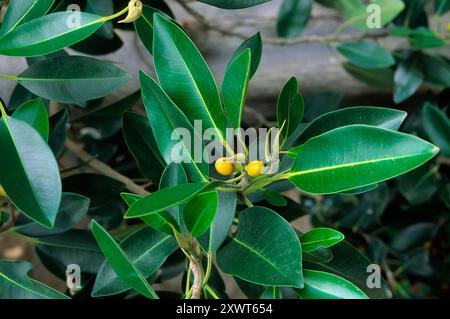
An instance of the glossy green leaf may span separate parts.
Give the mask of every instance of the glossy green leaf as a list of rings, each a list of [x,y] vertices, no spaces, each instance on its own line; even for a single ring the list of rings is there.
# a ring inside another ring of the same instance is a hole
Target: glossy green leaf
[[[320,248],[327,248],[332,246],[340,242],[344,239],[344,235],[338,231],[334,230],[330,228],[316,228],[304,234],[300,237],[301,246],[303,250],[308,251],[314,251]]]
[[[298,36],[302,33],[310,18],[311,13],[313,4],[313,0],[283,0],[278,14],[277,27],[277,32],[280,37],[287,38],[293,38]]]
[[[423,81],[424,76],[421,70],[420,61],[416,55],[412,55],[405,60],[406,61],[401,61],[398,65],[395,72],[394,77],[394,102],[399,104],[414,94],[419,88]]]
[[[69,297],[48,286],[29,277],[28,274],[33,267],[31,263],[23,261],[0,260],[0,299],[70,299]]]
[[[282,299],[282,292],[280,288],[278,287],[272,286],[274,287],[268,287],[260,297],[260,299]]]
[[[157,84],[152,78],[141,72],[140,77],[142,92],[142,97],[153,132],[160,151],[166,163],[175,162],[182,162],[190,180],[195,181],[204,181],[209,174],[209,165],[204,161],[195,157],[192,145],[198,145],[194,143],[202,143],[200,136],[196,132],[186,117],[177,107]],[[188,131],[190,136],[183,136],[182,128]]]
[[[222,84],[222,93],[224,108],[232,128],[236,129],[240,128],[242,113],[246,100],[248,88],[248,83],[250,76],[251,54],[250,49],[246,49],[229,64],[225,72]]]
[[[301,134],[297,142],[302,144],[311,138],[343,126],[355,124],[362,124],[380,127],[393,130],[398,130],[398,129],[408,114],[404,111],[379,107],[363,106],[357,106],[353,107],[348,107],[327,113],[317,118],[309,124],[305,130]],[[290,154],[297,154],[299,148],[290,149]]]
[[[6,118],[5,115],[0,120],[0,148],[2,152],[0,159],[0,183],[8,195],[8,197],[11,201],[19,210],[32,219],[42,225],[49,228],[53,226],[60,203],[61,197],[61,183],[58,165],[51,150],[39,134],[39,133],[26,123],[11,117]]]
[[[123,117],[123,132],[126,144],[127,144],[128,148],[133,155],[143,175],[153,182],[158,183],[162,173],[166,164],[160,153],[151,128],[147,118],[138,114],[130,113],[125,113]]]
[[[435,11],[437,15],[441,16],[443,15],[450,10],[450,1],[448,0],[435,0]]]
[[[272,0],[197,0],[200,2],[206,3],[220,8],[227,9],[240,9],[255,6],[259,4],[267,2]]]
[[[436,55],[423,55],[422,59],[424,78],[425,81],[431,84],[439,86],[450,87],[450,61],[442,56]]]
[[[424,165],[410,172],[399,177],[399,191],[410,203],[415,205],[429,201],[433,195],[437,192],[438,188],[437,176],[436,175],[436,170],[428,165]]]
[[[62,195],[61,202],[53,228],[50,230],[37,224],[23,215],[19,215],[15,224],[14,231],[30,237],[41,237],[51,235],[53,235],[67,231],[77,224],[86,215],[89,208],[90,200],[89,198],[73,193],[63,193]]]
[[[304,299],[368,299],[367,295],[355,285],[345,279],[333,274],[320,271],[310,270],[305,269],[303,272],[305,283],[303,289],[296,290],[298,297]]]
[[[100,16],[82,12],[56,12],[27,22],[19,26],[1,38],[0,45],[0,54],[11,56],[22,56],[26,57],[43,55],[54,52],[67,47],[80,41],[88,37],[104,24]],[[75,19],[79,19],[80,25],[74,25]]]
[[[349,17],[355,12],[359,10],[361,10],[359,9],[365,5],[359,0],[315,0],[319,3],[325,6],[330,7],[337,10],[342,13],[345,17]]]
[[[184,208],[183,215],[184,219],[187,229],[191,235],[195,237],[199,236],[203,234],[208,230],[212,223],[216,214],[218,206],[218,195],[216,191],[212,191],[214,192],[209,192],[200,194],[193,197],[187,202]]]
[[[378,5],[379,9],[376,13],[380,18],[380,22],[381,28],[385,26],[401,13],[405,6],[404,2],[401,0],[375,0],[370,3],[373,4]],[[363,5],[362,6],[351,12],[347,21],[346,20],[346,24],[351,25],[361,30],[366,31],[370,31],[369,25],[368,21],[374,23],[374,10],[367,10],[367,6]]]
[[[378,188],[379,184],[378,183],[374,183],[366,186],[360,187],[342,192],[339,193],[342,195],[350,195],[352,196],[362,194]]]
[[[19,77],[19,82],[26,88],[33,93],[46,99],[58,101],[64,103],[78,103],[106,96],[113,91],[125,84],[131,78],[126,73],[111,63],[93,58],[80,56],[62,56],[60,57],[50,58],[40,62],[35,63],[22,73]]]
[[[299,92],[299,86],[296,77],[291,77],[286,83],[280,93],[278,97],[277,106],[277,118],[278,126],[280,129],[283,127],[281,133],[286,139],[293,134],[300,123],[303,117],[304,111],[304,103],[303,98]]]
[[[146,196],[131,205],[126,213],[125,218],[133,218],[140,217],[161,212],[181,204],[189,200],[196,195],[214,187],[214,183],[201,182],[199,183],[192,183],[182,184],[162,189]]]
[[[218,191],[218,204],[217,211],[215,215],[214,219],[208,232],[198,239],[200,243],[206,251],[215,252],[219,249],[226,239],[228,235],[232,225],[236,210],[237,198],[236,193],[232,192],[222,192]]]
[[[158,12],[158,10],[144,4],[142,13],[139,19],[134,22],[135,29],[138,36],[144,46],[149,52],[151,54],[153,54],[153,37],[154,29],[153,16],[155,12]]]
[[[424,244],[428,241],[432,240],[435,236],[439,226],[433,223],[423,222],[421,223],[417,223],[409,226],[397,233],[390,243],[391,248],[397,251],[405,251]]]
[[[159,212],[161,213],[156,213],[141,217],[141,218],[146,224],[159,231],[166,234],[173,235],[175,229],[179,231],[178,223],[173,216],[166,211]],[[142,198],[142,196],[126,193],[121,193],[122,197],[129,207],[130,206]]]
[[[265,190],[263,190],[264,196],[264,197],[268,203],[274,206],[279,207],[283,207],[287,205],[287,201],[285,197],[281,194],[275,191]]]
[[[85,230],[73,229],[63,233],[42,237],[37,239],[35,248],[38,255],[47,268],[60,277],[65,278],[65,273],[69,264],[78,264],[82,273],[93,274],[97,273],[101,265],[104,261],[104,257],[91,232]]]
[[[393,79],[394,73],[391,68],[370,69],[360,68],[348,63],[344,63],[343,66],[346,71],[351,75],[357,79],[372,86],[388,88],[392,88],[394,83]]]
[[[289,180],[302,190],[306,192],[320,194],[328,194],[345,191],[383,181],[407,172],[421,165],[436,155],[439,149],[435,146],[417,137],[377,127],[361,125],[348,125],[325,133],[309,140],[301,147],[289,175]]]
[[[12,116],[13,118],[24,121],[37,131],[45,141],[48,141],[49,129],[49,125],[48,114],[45,105],[41,99],[36,99],[24,103],[16,109]]]
[[[297,235],[287,221],[271,210],[263,207],[253,207],[241,212],[239,216],[239,225],[237,235],[224,247],[217,253],[217,261],[223,272],[243,279],[251,282],[263,285],[303,287],[302,268],[302,257],[300,245]]]
[[[362,68],[373,69],[382,68],[386,68],[396,63],[391,53],[379,45],[374,41],[367,40],[363,40],[358,42],[352,43],[345,43],[339,44],[335,47],[341,54],[345,56],[348,61],[352,64]]]
[[[94,219],[91,224],[93,233],[108,262],[113,270],[124,284],[137,291],[137,292],[150,299],[158,299],[158,297],[143,275],[130,260],[130,258],[122,249],[105,229],[100,226]]]
[[[129,258],[130,261],[143,276],[145,278],[149,277],[161,267],[166,260],[168,256],[172,254],[178,247],[176,240],[171,236],[159,232],[148,227],[145,227],[133,232],[121,241],[119,245]],[[104,262],[101,267],[97,275],[92,292],[93,297],[107,296],[117,294],[130,289],[115,273],[109,262]]]
[[[209,68],[198,49],[183,30],[173,22],[165,18],[159,14],[155,14],[154,19],[154,38],[153,47],[154,65],[161,87],[192,123],[196,120],[202,120],[203,129],[212,128],[216,130],[217,137],[223,141],[226,137],[226,125],[227,125],[221,104],[219,92],[214,78]]]
[[[162,174],[159,186],[159,189],[162,189],[175,186],[180,184],[184,184],[188,183],[186,172],[181,164],[170,163],[165,169]],[[184,204],[174,207],[168,209],[167,212],[174,217],[177,223],[184,232],[185,228],[183,217],[183,212]]]
[[[255,74],[257,70],[260,63],[263,49],[263,45],[260,32],[259,32],[254,35],[245,41],[237,48],[232,57],[231,61],[234,61],[234,59],[247,49],[251,49],[251,58],[250,75],[250,79]]]
[[[427,28],[423,27],[419,27],[412,31],[409,35],[410,40],[413,47],[417,49],[423,49],[439,47],[445,46],[447,42],[445,40],[441,35]]]
[[[20,1],[12,1],[9,5],[4,17],[2,23],[0,30],[0,38],[6,34],[12,31],[17,27],[22,24],[45,15],[49,10],[55,1],[56,0],[22,0]]]
[[[450,119],[444,112],[434,105],[430,103],[425,103],[422,112],[424,129],[426,133],[433,143],[437,145],[442,151],[442,152],[448,156],[450,156]]]

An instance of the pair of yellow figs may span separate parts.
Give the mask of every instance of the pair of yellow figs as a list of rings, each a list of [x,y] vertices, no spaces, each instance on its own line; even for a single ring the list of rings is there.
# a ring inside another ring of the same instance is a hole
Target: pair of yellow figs
[[[218,159],[215,163],[215,168],[216,170],[220,175],[227,176],[231,175],[235,170],[235,166],[233,162],[231,162],[228,158],[224,157]],[[257,160],[250,162],[245,168],[245,169],[247,173],[250,177],[256,177],[260,176],[263,172],[265,166],[264,163],[258,160]]]

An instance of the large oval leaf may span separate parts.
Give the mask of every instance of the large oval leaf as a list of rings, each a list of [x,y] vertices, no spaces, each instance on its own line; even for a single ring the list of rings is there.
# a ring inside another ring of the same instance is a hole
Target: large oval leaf
[[[220,250],[217,255],[217,260],[219,265],[223,272],[227,273],[251,282],[263,285],[303,287],[302,268],[302,257],[300,243],[296,234],[289,223],[272,210],[262,207],[255,207],[247,209],[240,213],[238,231],[236,236],[231,239],[233,240]]]
[[[32,268],[32,264],[25,261],[20,261],[0,260],[0,299],[70,299],[69,297],[29,277],[28,274]]]
[[[183,112],[190,121],[198,120],[202,121],[203,129],[214,128],[219,139],[224,140],[226,136],[226,122],[223,110],[221,104],[219,92],[214,78],[208,66],[195,45],[187,35],[179,26],[165,18],[159,14],[154,14],[154,38],[153,47],[154,65],[161,86],[168,95]],[[197,132],[201,134],[204,132]]]
[[[20,1],[13,1],[9,3],[8,9],[5,14],[0,30],[0,38],[13,30],[18,26],[24,23],[32,20],[42,16],[47,13],[55,1],[56,0],[22,0]]]
[[[375,68],[385,68],[395,64],[395,60],[390,52],[385,49],[373,41],[364,40],[359,42],[353,43],[343,43],[336,46],[337,50],[348,59],[348,61],[354,65],[364,68],[372,69]]]
[[[277,104],[277,121],[279,129],[283,128],[281,131],[282,136],[284,136],[285,140],[294,133],[301,121],[303,117],[304,113],[304,102],[303,98],[299,92],[299,87],[296,77],[291,77],[286,83],[283,87],[278,97]]]
[[[93,219],[91,224],[92,228],[92,231],[96,239],[108,262],[117,275],[126,285],[135,290],[144,296],[150,299],[158,299],[158,297],[150,285],[142,274],[130,260],[126,254],[106,230],[102,227]]]
[[[368,299],[367,295],[355,285],[345,279],[333,274],[320,271],[310,270],[305,269],[303,272],[305,283],[303,289],[295,290],[298,296],[303,299]]]
[[[317,118],[309,124],[306,129],[302,132],[297,142],[301,145],[309,139],[339,127],[355,124],[362,124],[381,127],[393,130],[397,130],[407,116],[406,112],[399,110],[379,107],[363,106],[355,106],[341,109],[327,113]],[[290,153],[297,154],[295,150],[290,150]]]
[[[38,133],[30,126],[22,121],[9,117],[4,114],[0,121],[0,148],[2,151],[0,158],[0,184],[5,190],[9,198],[19,210],[38,223],[46,227],[51,228],[54,223],[61,199],[61,183],[58,165],[49,147]]]
[[[174,162],[181,162],[186,170],[189,178],[193,181],[204,181],[209,174],[209,165],[201,158],[194,157],[194,149],[193,145],[203,145],[200,136],[196,133],[186,117],[177,107],[157,84],[152,78],[141,72],[140,77],[142,92],[142,97],[153,132],[161,154],[167,163]],[[182,136],[185,129],[189,136]],[[174,156],[180,156],[183,158],[174,158]]]
[[[140,271],[144,278],[147,278],[160,268],[165,261],[178,247],[176,240],[171,236],[159,232],[148,227],[144,227],[134,232],[120,242],[120,246],[127,255],[136,268]],[[108,262],[104,262],[101,267],[97,275],[92,292],[92,297],[97,297],[118,294],[131,288],[120,280]]]
[[[344,235],[338,231],[328,228],[316,228],[301,235],[300,240],[303,251],[312,251],[316,250],[320,248],[327,248],[332,246],[340,242],[344,239]]]
[[[63,56],[46,59],[33,64],[19,76],[19,82],[26,88],[33,93],[44,98],[64,103],[78,103],[106,96],[127,82],[131,78],[126,73],[111,63],[93,58],[80,56]]]
[[[26,57],[43,55],[54,52],[67,47],[80,41],[88,37],[104,24],[100,16],[82,12],[56,12],[30,21],[19,26],[12,31],[1,38],[0,45],[0,54],[11,56],[22,56]],[[80,24],[74,25],[77,21],[73,21],[74,18],[79,19]]]
[[[311,13],[313,5],[313,0],[284,0],[281,5],[280,10],[278,14],[277,27],[277,32],[279,36],[286,38],[293,38],[298,36],[302,33],[310,18]]]
[[[351,125],[336,129],[313,138],[301,146],[295,161],[289,174],[289,180],[302,190],[306,192],[320,194],[329,194],[348,190],[380,182],[407,172],[421,165],[436,155],[439,149],[435,146],[417,137],[381,128],[362,125]]]
[[[263,48],[262,38],[259,32],[254,35],[248,39],[243,42],[236,50],[233,55],[230,62],[234,61],[234,59],[245,51],[246,49],[250,49],[251,53],[250,79],[254,75],[257,70],[261,60]]]

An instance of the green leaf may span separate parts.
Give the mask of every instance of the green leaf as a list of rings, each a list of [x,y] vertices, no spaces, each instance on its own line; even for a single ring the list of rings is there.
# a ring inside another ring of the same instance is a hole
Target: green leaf
[[[158,299],[158,297],[143,275],[130,260],[129,258],[122,249],[105,229],[100,226],[95,220],[92,220],[91,227],[92,227],[92,231],[99,245],[111,267],[123,283],[137,291],[137,292],[150,299]]]
[[[432,104],[427,102],[424,106],[422,112],[424,129],[426,133],[433,143],[437,145],[442,151],[442,152],[448,156],[450,156],[450,120],[445,113],[436,106]]]
[[[45,141],[48,141],[49,128],[49,124],[48,115],[45,105],[41,99],[36,99],[26,102],[18,107],[12,116],[14,118],[25,122],[30,125],[33,129],[37,131]]]
[[[154,38],[153,47],[154,65],[161,87],[192,123],[196,120],[202,120],[203,129],[214,128],[220,141],[224,141],[226,137],[226,128],[227,124],[221,104],[219,92],[213,76],[209,68],[198,49],[188,36],[179,26],[165,18],[159,14],[154,14]],[[197,132],[201,134],[204,132]]]
[[[422,59],[424,78],[425,81],[431,84],[438,86],[450,87],[450,61],[442,56],[436,55],[423,55]]]
[[[282,292],[280,288],[278,287],[272,286],[274,287],[268,287],[260,297],[260,299],[282,299]]]
[[[108,62],[89,57],[77,56],[62,56],[60,57],[50,58],[33,64],[19,76],[19,83],[33,93],[44,98],[64,103],[80,103],[85,101],[103,97],[125,84],[131,78],[126,73],[114,65]]]
[[[359,0],[315,0],[319,3],[325,6],[330,7],[337,10],[347,17],[347,18],[351,16],[354,12],[358,11],[362,6],[367,7]]]
[[[101,16],[109,16],[114,14],[114,7],[113,0],[87,0],[85,12],[95,14]],[[106,21],[103,26],[96,31],[96,35],[109,40],[113,39],[114,35],[113,25],[112,21]]]
[[[165,169],[161,177],[159,189],[162,189],[175,186],[180,184],[184,184],[188,183],[186,173],[181,164],[170,163]],[[169,209],[166,211],[175,218],[177,223],[183,231],[185,230],[185,227],[183,217],[183,211],[184,205],[180,205]]]
[[[450,10],[450,1],[448,0],[435,0],[435,11],[438,16],[441,16],[445,14],[446,12]]]
[[[140,74],[140,80],[142,91],[142,97],[153,132],[160,151],[166,163],[175,162],[182,163],[190,180],[195,181],[205,181],[209,173],[209,165],[201,158],[199,159],[194,156],[194,150],[191,146],[202,142],[201,138],[194,129],[186,117],[177,107],[157,84],[153,79],[141,71]],[[180,128],[187,130],[189,136],[184,136],[184,130],[180,130]]]
[[[56,12],[27,22],[19,26],[1,38],[0,45],[0,54],[11,56],[21,56],[26,57],[43,55],[60,50],[87,38],[104,24],[100,16],[82,12]],[[73,25],[75,21],[73,21],[75,17],[79,19],[80,25]]]
[[[141,218],[146,224],[159,231],[171,235],[173,235],[175,229],[179,231],[178,223],[177,222],[172,215],[171,215],[166,211],[161,212],[153,214],[141,217]],[[121,193],[122,197],[129,207],[130,206],[142,198],[142,196],[126,193]]]
[[[214,192],[209,192],[200,194],[193,197],[187,202],[184,208],[183,215],[186,226],[189,232],[192,236],[197,237],[203,234],[208,230],[212,223],[216,214],[218,206],[218,195],[216,191],[212,191]]]
[[[232,128],[236,129],[240,128],[242,113],[246,100],[248,89],[248,83],[250,76],[251,52],[248,48],[245,51],[231,61],[225,72],[222,84],[222,93],[224,108]]]
[[[206,3],[220,8],[227,9],[239,9],[246,8],[258,5],[259,4],[267,2],[272,0],[197,0],[200,2]]]
[[[370,4],[379,5],[380,10],[374,13],[378,14],[379,11],[380,23],[381,27],[384,27],[402,12],[405,7],[404,1],[400,0],[373,0]],[[351,12],[348,19],[345,23],[361,30],[366,31],[370,31],[368,22],[373,20],[374,12],[367,10],[367,6],[363,5]]]
[[[320,248],[328,248],[340,242],[344,239],[344,235],[338,231],[334,230],[330,228],[316,228],[300,236],[300,240],[303,251],[314,251]]]
[[[302,144],[311,138],[343,126],[355,124],[362,124],[380,127],[393,130],[397,130],[407,116],[406,112],[399,110],[379,107],[363,106],[356,106],[354,107],[348,107],[327,113],[317,118],[309,124],[305,130],[301,134],[297,142]],[[289,151],[290,155],[297,155],[299,148],[294,148]]]
[[[31,263],[23,261],[0,260],[0,299],[70,299],[70,298],[54,289],[29,277],[28,274],[33,267]]]
[[[251,57],[250,76],[251,79],[256,72],[260,63],[261,57],[262,55],[263,45],[260,32],[259,32],[254,35],[248,39],[243,42],[236,50],[232,56],[231,61],[234,61],[234,59],[247,49],[251,49]]]
[[[311,13],[313,4],[313,0],[283,0],[278,14],[277,27],[277,32],[280,37],[287,38],[293,38],[298,36],[302,33],[310,18]]]
[[[148,278],[159,269],[166,260],[178,247],[176,240],[171,236],[159,232],[148,227],[145,227],[133,232],[121,241],[119,245],[129,258],[130,261],[141,274],[144,278]],[[104,262],[101,267],[97,275],[94,286],[91,293],[93,297],[98,297],[112,295],[126,291],[131,288],[123,282],[115,273],[109,262]]]
[[[418,56],[413,54],[405,60],[400,62],[397,67],[394,76],[394,103],[400,103],[413,95],[419,88],[423,81],[424,76],[421,70],[420,61]]]
[[[143,5],[142,13],[139,19],[134,22],[135,29],[138,36],[144,46],[149,52],[151,54],[153,54],[153,37],[154,29],[153,16],[155,12],[160,12],[160,11],[149,6]]]
[[[378,87],[391,88],[393,87],[394,81],[393,82],[394,73],[391,68],[369,69],[361,68],[345,62],[342,66],[347,72],[355,78],[367,84]]]
[[[296,77],[291,77],[286,83],[280,93],[278,97],[277,106],[277,120],[279,129],[283,128],[281,132],[282,136],[286,139],[293,134],[300,123],[303,117],[304,111],[304,103],[303,98],[299,92],[299,86]]]
[[[93,274],[97,273],[104,260],[104,258],[91,232],[85,230],[73,229],[62,233],[37,239],[35,248],[41,260],[49,270],[60,277],[65,278],[66,274],[67,266],[71,264],[76,264],[80,266],[82,273]]]
[[[399,191],[410,203],[415,205],[427,202],[436,193],[438,189],[438,185],[436,173],[436,169],[429,166],[432,165],[424,165],[410,172],[399,177]]]
[[[318,194],[328,194],[340,192],[380,182],[407,172],[421,165],[436,155],[438,151],[437,147],[417,137],[377,127],[362,125],[351,125],[335,129],[311,139],[301,146],[295,161],[289,174],[289,180],[302,190],[306,192]]]
[[[346,191],[339,193],[342,195],[350,195],[352,196],[362,194],[378,188],[379,184],[378,183],[374,183],[363,187],[360,187]]]
[[[275,286],[284,286],[303,287],[302,268],[302,257],[300,244],[296,234],[289,223],[272,210],[262,207],[255,207],[247,209],[240,213],[239,218],[239,225],[237,235],[224,247],[217,253],[217,261],[223,272],[257,284]]]
[[[125,218],[132,218],[141,217],[152,214],[158,213],[179,205],[189,200],[200,193],[212,189],[216,183],[200,182],[198,183],[192,183],[182,184],[162,189],[146,196],[131,205],[126,213]]]
[[[137,162],[139,168],[143,175],[155,183],[158,183],[162,173],[166,164],[160,153],[151,128],[147,118],[138,114],[130,113],[125,113],[123,117],[123,134],[128,148]]]
[[[303,289],[296,289],[296,292],[299,298],[306,299],[368,299],[368,296],[363,291],[353,284],[345,279],[333,274],[320,271],[310,270],[305,269],[303,272],[305,283]]]
[[[20,1],[14,1],[10,2],[7,10],[3,19],[0,30],[0,38],[6,34],[14,30],[18,26],[24,23],[40,17],[46,14],[49,10],[53,4],[55,0],[24,0]]]
[[[285,197],[282,195],[280,193],[268,190],[263,190],[264,196],[264,197],[268,203],[274,206],[279,207],[283,207],[287,205],[287,201]]]
[[[423,222],[411,225],[398,232],[391,242],[390,245],[394,250],[399,252],[406,251],[415,247],[424,245],[426,242],[431,240],[435,237],[438,230],[438,225],[431,223]]]
[[[369,69],[385,68],[394,65],[395,61],[391,53],[379,45],[374,41],[367,40],[363,40],[358,42],[352,43],[345,43],[339,44],[335,47],[341,54],[345,56],[350,63],[359,67]]]
[[[409,35],[412,46],[417,49],[424,49],[445,46],[446,44],[445,38],[439,34],[425,27],[419,27],[412,31]]]
[[[0,148],[2,152],[0,159],[0,184],[4,189],[12,203],[23,213],[38,223],[49,228],[53,226],[60,203],[61,197],[61,183],[58,165],[51,150],[39,134],[30,126],[26,123],[3,114],[3,116],[0,121]]]
[[[199,239],[200,243],[206,251],[212,252],[216,252],[224,242],[228,235],[232,225],[236,210],[237,198],[236,193],[232,192],[222,192],[218,191],[218,205],[216,214],[210,228],[208,232]]]
[[[67,231],[77,224],[86,214],[89,208],[90,200],[89,198],[73,193],[63,193],[62,195],[61,202],[53,228],[50,230],[35,223],[23,215],[19,215],[15,224],[14,231],[29,237],[41,237],[51,235],[53,235]]]

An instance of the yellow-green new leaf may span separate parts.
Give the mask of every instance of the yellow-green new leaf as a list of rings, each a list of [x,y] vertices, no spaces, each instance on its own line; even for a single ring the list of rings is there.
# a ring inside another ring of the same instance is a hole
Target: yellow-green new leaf
[[[93,234],[111,267],[117,275],[124,283],[149,299],[158,299],[158,297],[150,285],[142,274],[130,260],[121,248],[106,230],[93,219],[91,225]]]
[[[436,146],[417,137],[381,128],[363,125],[349,125],[328,132],[311,139],[301,146],[288,176],[289,180],[302,190],[306,192],[318,194],[328,194],[340,192],[357,188],[380,182],[405,173],[423,164],[436,155],[439,150]]]

